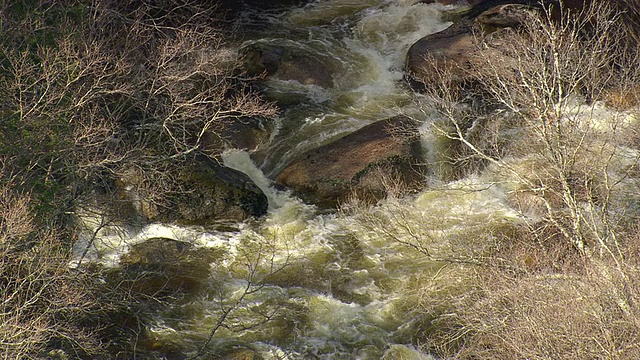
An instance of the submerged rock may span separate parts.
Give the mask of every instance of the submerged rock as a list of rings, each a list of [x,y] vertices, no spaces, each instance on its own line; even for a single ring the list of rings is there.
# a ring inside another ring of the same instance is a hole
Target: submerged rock
[[[281,63],[275,75],[275,77],[281,80],[292,80],[297,81],[304,85],[316,85],[325,88],[329,88],[333,87],[333,78],[331,73],[324,63],[317,59],[309,56],[295,56],[286,60]]]
[[[304,85],[316,85],[325,88],[333,88],[333,74],[325,63],[313,56],[304,54],[298,54],[291,50],[268,46],[264,44],[255,44],[243,50],[245,53],[245,66],[250,74],[265,74],[269,77],[285,81],[296,81]]]
[[[189,243],[163,238],[153,238],[133,246],[128,253],[122,255],[121,260],[122,271],[133,278],[132,289],[138,293],[156,296],[171,295],[177,292],[189,294],[194,294],[207,285],[211,263],[222,256],[222,251],[211,248],[197,248]]]
[[[402,116],[376,122],[338,140],[305,153],[281,171],[276,178],[277,183],[291,188],[304,199],[322,206],[331,207],[348,198],[353,192],[366,198],[378,199],[384,196],[388,190],[384,180],[410,186],[414,185],[422,179],[422,152],[417,133],[417,125],[412,119]]]

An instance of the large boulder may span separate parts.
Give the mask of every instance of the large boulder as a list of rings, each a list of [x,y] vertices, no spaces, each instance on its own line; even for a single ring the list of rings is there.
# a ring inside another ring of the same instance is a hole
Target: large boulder
[[[204,155],[199,155],[194,159],[176,166],[165,174],[171,181],[167,183],[155,183],[152,175],[151,179],[141,168],[135,167],[122,171],[116,184],[119,188],[118,192],[125,202],[129,202],[136,215],[128,215],[128,218],[138,218],[144,221],[153,221],[170,222],[191,225],[213,225],[231,221],[235,222],[266,214],[268,207],[267,197],[252,181],[246,174],[224,166]]]
[[[200,156],[199,166],[195,166],[183,180],[183,186],[190,190],[179,194],[176,202],[175,217],[178,222],[190,224],[206,224],[222,220],[241,221],[251,217],[259,217],[267,213],[268,205],[268,200],[266,196],[253,182],[246,174],[224,166],[204,156]]]
[[[523,1],[511,0],[515,3],[497,5],[505,1],[495,0],[488,0],[474,7],[465,19],[460,20],[445,30],[423,37],[411,46],[407,54],[406,63],[406,69],[409,81],[417,88],[433,86],[440,81],[442,72],[449,72],[452,85],[463,88],[476,85],[474,67],[477,66],[476,61],[480,48],[477,42],[480,37],[504,28],[518,28],[526,18],[528,13],[536,9],[529,5],[530,1]]]
[[[399,116],[390,119],[379,121],[364,127],[355,132],[330,143],[305,153],[286,167],[277,175],[276,182],[292,189],[302,198],[323,207],[332,207],[345,200],[354,192],[362,197],[375,200],[385,196],[387,189],[384,180],[390,180],[408,185],[416,185],[422,179],[423,167],[422,153],[417,131],[417,125],[413,120],[403,116]]]
[[[422,38],[412,45],[408,51],[406,61],[406,71],[409,79],[413,85],[432,87],[435,81],[439,81],[439,73],[448,71],[456,82],[464,83],[469,77],[472,57],[477,48],[472,28],[473,24],[470,20],[462,20],[444,30]]]

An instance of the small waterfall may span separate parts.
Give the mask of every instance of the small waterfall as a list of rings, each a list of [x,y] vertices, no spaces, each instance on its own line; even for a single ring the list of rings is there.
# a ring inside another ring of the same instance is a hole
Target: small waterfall
[[[267,197],[269,202],[269,210],[273,211],[281,207],[291,201],[296,201],[287,193],[282,191],[278,191],[273,188],[271,182],[264,174],[254,163],[251,159],[249,153],[245,151],[233,149],[227,151],[222,154],[223,164],[228,167],[242,172],[249,176],[254,183],[260,188]]]

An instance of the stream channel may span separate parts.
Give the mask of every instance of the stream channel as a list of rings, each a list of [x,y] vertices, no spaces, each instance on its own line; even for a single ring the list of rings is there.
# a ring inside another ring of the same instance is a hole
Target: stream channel
[[[158,313],[149,330],[155,345],[148,349],[150,358],[183,358],[165,349],[178,349],[182,354],[195,355],[206,343],[206,357],[248,351],[267,359],[434,359],[423,347],[428,320],[423,307],[435,278],[442,275],[442,264],[429,261],[419,249],[428,240],[436,252],[454,249],[460,241],[469,241],[490,228],[520,222],[519,214],[505,205],[503,189],[482,185],[489,180],[478,177],[439,185],[407,197],[389,198],[356,211],[324,212],[271,185],[271,180],[293,157],[373,122],[404,113],[422,122],[424,152],[430,152],[429,112],[402,79],[406,50],[421,37],[447,28],[446,13],[456,8],[437,4],[415,4],[416,0],[321,0],[283,12],[247,13],[242,46],[270,44],[318,59],[329,68],[334,80],[331,88],[272,79],[265,85],[268,98],[291,103],[284,107],[270,140],[253,154],[233,149],[224,154],[224,164],[248,174],[269,198],[269,213],[264,217],[235,225],[235,232],[155,223],[133,228],[101,227],[86,216],[87,237],[98,234],[88,250],[81,238],[75,249],[79,255],[115,267],[131,247],[152,238],[172,239],[215,250],[210,273],[202,273],[204,285],[197,293]]]

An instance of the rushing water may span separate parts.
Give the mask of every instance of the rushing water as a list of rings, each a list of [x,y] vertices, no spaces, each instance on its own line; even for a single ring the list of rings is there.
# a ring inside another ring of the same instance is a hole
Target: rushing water
[[[212,354],[245,347],[255,350],[265,359],[432,359],[430,355],[419,350],[420,328],[425,316],[420,312],[421,290],[433,282],[442,265],[427,258],[421,247],[438,243],[432,255],[445,256],[455,252],[460,243],[472,241],[487,242],[477,234],[521,221],[521,216],[506,205],[504,192],[498,187],[489,185],[491,179],[467,179],[408,198],[389,198],[375,206],[335,213],[323,213],[285,192],[274,190],[268,177],[281,168],[295,155],[369,123],[401,113],[413,115],[423,114],[412,92],[408,91],[402,81],[404,58],[408,47],[420,38],[449,26],[441,17],[450,7],[405,0],[386,1],[323,0],[280,14],[266,14],[259,20],[262,30],[247,30],[246,46],[262,42],[321,58],[333,72],[334,88],[326,89],[291,81],[269,80],[266,92],[274,99],[296,98],[296,102],[285,108],[271,142],[258,151],[260,161],[256,166],[247,152],[232,150],[223,155],[225,165],[246,172],[269,197],[269,213],[257,224],[239,224],[236,232],[222,232],[196,227],[153,224],[127,229],[102,224],[88,215],[81,216],[88,230],[76,245],[77,256],[117,267],[120,255],[147,239],[160,237],[189,242],[197,246],[220,249],[224,255],[212,264],[207,287],[189,300],[159,314],[150,330],[150,336],[160,348],[177,348],[194,355],[216,329],[207,347]]]
[[[281,169],[293,156],[374,121],[390,117],[399,113],[417,113],[413,100],[414,94],[406,88],[402,80],[405,55],[409,47],[421,37],[445,29],[450,23],[441,20],[442,12],[446,7],[436,4],[427,5],[405,0],[389,1],[373,1],[329,0],[312,3],[305,7],[283,14],[266,27],[265,31],[254,35],[255,39],[246,40],[244,46],[266,45],[313,57],[322,61],[332,73],[334,86],[328,89],[313,85],[304,85],[295,81],[269,80],[266,92],[271,98],[287,102],[299,99],[285,109],[279,121],[278,131],[269,145],[264,150],[260,166],[269,176]]]

